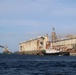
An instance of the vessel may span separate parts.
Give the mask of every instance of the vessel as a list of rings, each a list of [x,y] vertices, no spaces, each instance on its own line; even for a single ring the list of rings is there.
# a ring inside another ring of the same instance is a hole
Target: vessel
[[[45,55],[56,55],[60,56],[69,55],[69,52],[64,52],[59,50],[51,49],[45,49],[47,50],[43,50],[42,53]]]

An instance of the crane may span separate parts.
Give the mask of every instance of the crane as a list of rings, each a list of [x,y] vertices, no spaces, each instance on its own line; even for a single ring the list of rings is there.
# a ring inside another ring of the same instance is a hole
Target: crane
[[[4,46],[0,45],[1,48],[4,48]]]

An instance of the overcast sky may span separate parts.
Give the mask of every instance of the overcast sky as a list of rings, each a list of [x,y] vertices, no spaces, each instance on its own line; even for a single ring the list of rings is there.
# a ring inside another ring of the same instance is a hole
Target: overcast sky
[[[15,52],[13,51],[18,51],[19,49],[19,44],[22,40],[23,41],[33,38],[34,38],[39,36],[48,34],[51,35],[52,27],[54,27],[56,31],[57,34],[68,34],[72,33],[76,34],[76,0],[0,0],[0,45],[7,46],[8,46],[10,51]],[[2,52],[2,50],[4,49],[0,48],[0,52]]]

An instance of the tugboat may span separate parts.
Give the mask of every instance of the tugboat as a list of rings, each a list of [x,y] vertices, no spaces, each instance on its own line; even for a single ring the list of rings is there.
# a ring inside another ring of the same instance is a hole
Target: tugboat
[[[11,53],[8,49],[8,47],[4,47],[3,54],[11,54]]]
[[[69,52],[64,52],[59,50],[51,49],[45,49],[47,50],[43,50],[42,53],[45,55],[53,55],[64,56],[69,55]]]
[[[45,49],[47,50],[43,50],[42,53],[45,55],[59,55],[60,53],[60,51],[52,49]]]
[[[9,51],[7,46],[4,46],[0,45],[1,48],[3,48],[3,54],[10,54],[13,53]]]

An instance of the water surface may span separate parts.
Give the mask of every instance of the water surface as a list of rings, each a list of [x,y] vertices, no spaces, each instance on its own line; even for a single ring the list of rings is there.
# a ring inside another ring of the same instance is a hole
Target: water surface
[[[8,55],[4,54],[0,54],[0,75],[76,75],[76,57],[74,56],[43,56],[29,55],[18,55],[14,54]]]

